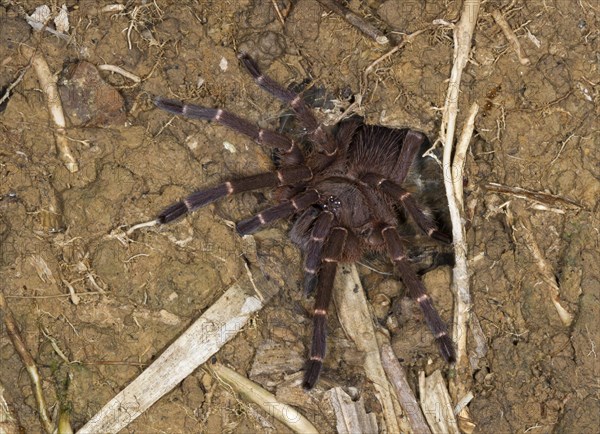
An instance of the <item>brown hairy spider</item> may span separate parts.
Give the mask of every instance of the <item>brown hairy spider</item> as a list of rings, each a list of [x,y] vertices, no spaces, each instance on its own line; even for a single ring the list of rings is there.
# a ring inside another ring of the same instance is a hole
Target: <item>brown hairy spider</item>
[[[446,361],[455,362],[455,351],[446,326],[439,316],[421,281],[409,262],[404,241],[415,234],[409,226],[413,224],[426,235],[449,244],[450,238],[439,229],[432,209],[440,204],[427,203],[427,189],[441,189],[441,172],[434,162],[437,180],[421,177],[426,163],[420,156],[430,143],[423,133],[409,129],[395,129],[365,124],[355,117],[341,122],[331,129],[321,126],[302,97],[286,89],[260,71],[257,63],[243,52],[239,57],[242,63],[260,87],[290,105],[297,119],[306,130],[306,138],[314,149],[306,155],[295,141],[280,133],[259,128],[245,120],[224,110],[199,106],[159,97],[153,101],[160,109],[190,118],[218,122],[277,152],[280,158],[280,167],[276,170],[224,182],[216,186],[197,191],[161,212],[157,219],[160,224],[168,223],[190,212],[231,194],[266,188],[277,188],[276,205],[236,224],[240,235],[249,234],[278,219],[292,219],[291,238],[301,249],[304,255],[304,287],[307,294],[316,290],[313,319],[314,325],[312,345],[303,383],[306,389],[313,388],[319,377],[326,351],[327,315],[338,262],[356,262],[367,252],[384,252],[394,264],[410,295],[417,301]]]

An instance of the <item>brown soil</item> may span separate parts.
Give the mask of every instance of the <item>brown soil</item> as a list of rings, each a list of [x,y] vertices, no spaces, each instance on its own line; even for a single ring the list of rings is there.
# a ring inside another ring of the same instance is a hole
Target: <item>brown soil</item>
[[[377,67],[365,89],[361,88],[362,71],[391,47],[376,45],[335,14],[326,13],[315,0],[276,1],[286,21],[283,27],[270,0],[243,0],[228,2],[133,2],[121,12],[103,12],[95,1],[68,2],[72,38],[68,43],[47,33],[32,33],[21,14],[33,12],[38,3],[3,1],[0,11],[0,87],[10,85],[28,63],[18,45],[24,43],[42,52],[54,73],[77,61],[117,65],[143,79],[137,84],[118,74],[102,71],[99,75],[122,95],[125,107],[102,107],[101,122],[70,118],[67,137],[81,170],[71,174],[57,157],[53,126],[33,68],[26,72],[0,116],[0,275],[3,291],[40,370],[49,405],[69,404],[72,424],[77,429],[143,370],[158,354],[233,283],[246,277],[241,241],[228,224],[264,207],[269,198],[262,194],[247,194],[206,208],[172,226],[139,230],[124,244],[117,237],[124,227],[154,218],[159,210],[192,190],[238,174],[258,173],[271,167],[270,158],[254,143],[217,125],[174,119],[152,107],[149,95],[163,95],[210,106],[224,107],[264,126],[275,127],[283,106],[258,89],[237,62],[236,52],[249,49],[271,76],[286,84],[307,79],[328,89],[338,101],[363,92],[359,111],[369,123],[414,127],[436,138],[452,62],[452,31],[446,26],[429,26],[433,19],[456,20],[461,2],[349,1],[351,8],[396,35],[430,28]],[[600,134],[597,126],[600,109],[599,9],[593,1],[535,1],[525,2],[484,2],[475,35],[473,56],[463,75],[460,104],[462,115],[474,100],[481,106],[468,159],[465,183],[474,308],[487,342],[487,350],[474,357],[471,412],[478,433],[552,432],[594,433],[599,432],[600,318]],[[286,285],[249,327],[216,355],[220,361],[260,382],[297,408],[324,432],[335,431],[335,422],[324,408],[322,390],[306,394],[295,383],[310,341],[309,303],[300,296],[301,256],[287,237],[285,222],[256,235],[259,251],[279,263]],[[224,389],[201,368],[127,428],[125,432],[286,432],[286,428]],[[399,298],[402,324],[393,344],[414,385],[419,371],[440,368],[448,374],[414,304]],[[379,414],[380,408],[360,367],[362,358],[333,318],[329,337],[330,347],[321,389],[334,385],[358,388],[369,410]],[[0,345],[0,376],[6,400],[27,432],[41,431],[29,379],[3,328]],[[522,221],[531,221],[532,233],[555,276],[564,306],[575,315],[571,327],[562,326],[523,233]],[[425,279],[445,319],[451,317],[452,296],[448,289],[449,269],[439,268]],[[522,66],[490,14],[495,7],[503,10],[532,64]],[[398,292],[399,285],[359,265],[370,299]],[[552,194],[563,199],[542,199],[493,191],[488,183]],[[69,284],[80,298],[69,297]]]

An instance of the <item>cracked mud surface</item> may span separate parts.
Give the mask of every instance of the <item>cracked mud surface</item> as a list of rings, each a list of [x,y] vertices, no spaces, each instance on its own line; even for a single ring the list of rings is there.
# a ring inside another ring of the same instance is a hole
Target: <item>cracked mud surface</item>
[[[32,33],[20,14],[33,12],[38,3],[3,1],[0,7],[0,88],[9,85],[29,63],[18,47],[21,42],[38,49],[57,74],[77,60],[118,66],[142,78],[140,84],[105,70],[99,76],[123,97],[124,105],[98,123],[69,118],[67,137],[81,170],[70,174],[56,155],[53,126],[34,71],[27,71],[0,116],[0,275],[3,291],[40,370],[49,404],[70,402],[72,426],[78,428],[133,379],[233,283],[246,277],[244,246],[230,224],[267,206],[269,192],[251,193],[221,201],[169,226],[137,230],[125,244],[116,237],[128,226],[153,219],[161,209],[200,186],[214,184],[231,176],[262,172],[273,166],[270,157],[255,143],[220,126],[172,118],[150,105],[151,94],[227,109],[265,127],[277,128],[284,107],[259,89],[237,63],[236,52],[247,49],[270,75],[286,85],[306,82],[326,89],[341,105],[328,114],[338,115],[351,95],[363,96],[357,111],[367,122],[422,130],[434,139],[438,133],[452,58],[452,33],[448,27],[429,25],[434,19],[457,20],[459,7],[456,3],[384,1],[351,1],[350,8],[397,35],[428,29],[376,68],[366,87],[361,82],[363,71],[390,48],[373,43],[336,15],[326,13],[315,0],[277,1],[286,23],[283,27],[271,1],[245,0],[236,2],[134,3],[121,12],[103,12],[95,1],[69,2],[71,43],[46,34]],[[469,339],[473,371],[471,413],[477,432],[598,432],[600,356],[600,131],[600,76],[598,8],[590,2],[534,1],[506,10],[509,2],[485,2],[475,33],[473,54],[461,84],[459,126],[471,102],[481,105],[467,162],[465,185],[474,308],[488,346],[485,354]],[[241,333],[217,354],[219,361],[252,378],[301,411],[324,432],[335,432],[335,421],[321,393],[332,386],[354,387],[365,400],[367,411],[380,415],[381,408],[361,367],[362,357],[331,314],[328,355],[320,388],[308,395],[296,384],[311,341],[310,301],[301,297],[301,256],[286,236],[287,223],[282,222],[255,235],[259,254],[278,265],[280,292]],[[124,432],[285,432],[285,427],[223,389],[209,374],[200,368],[127,428]],[[417,307],[405,298],[403,285],[362,265],[358,266],[377,318],[385,318],[392,308],[399,313],[392,345],[416,387],[420,370],[451,373],[439,356]],[[0,343],[0,376],[5,398],[27,433],[40,430],[28,377],[3,328]],[[561,323],[523,233],[522,221],[530,222],[532,234],[560,286],[562,305],[575,316],[570,328]],[[452,317],[449,267],[441,267],[425,275],[425,283],[445,319]],[[503,10],[532,64],[522,66],[490,14],[495,7]],[[544,199],[496,190],[490,183],[547,194]],[[79,296],[69,298],[69,285]],[[396,299],[387,307],[379,302]]]

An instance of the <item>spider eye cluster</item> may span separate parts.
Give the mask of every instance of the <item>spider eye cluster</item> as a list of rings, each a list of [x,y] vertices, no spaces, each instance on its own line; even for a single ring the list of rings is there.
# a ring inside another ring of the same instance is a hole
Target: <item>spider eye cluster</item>
[[[341,207],[341,202],[337,197],[333,196],[329,196],[325,201],[326,202],[322,205],[324,210],[327,210],[334,213]]]

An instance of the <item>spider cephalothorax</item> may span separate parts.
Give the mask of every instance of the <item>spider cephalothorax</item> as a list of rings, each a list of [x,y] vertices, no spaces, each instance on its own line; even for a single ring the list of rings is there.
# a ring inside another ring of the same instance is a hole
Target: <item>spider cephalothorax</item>
[[[364,124],[359,118],[350,118],[330,129],[320,125],[302,97],[284,88],[260,71],[257,64],[247,55],[241,53],[240,60],[259,85],[273,95],[289,104],[306,131],[306,138],[313,146],[313,150],[306,156],[295,141],[278,132],[262,129],[224,110],[191,105],[160,97],[154,103],[161,109],[190,118],[217,122],[251,138],[260,144],[277,151],[281,163],[277,170],[224,182],[214,187],[199,190],[163,211],[158,218],[159,223],[168,223],[187,213],[234,193],[266,188],[277,188],[277,204],[237,224],[239,234],[248,234],[278,219],[288,218],[294,221],[289,236],[304,252],[304,288],[307,293],[315,292],[313,342],[303,384],[304,388],[312,388],[317,382],[325,355],[327,313],[338,263],[358,261],[366,252],[385,252],[395,266],[410,295],[417,301],[446,361],[454,362],[455,352],[445,324],[440,318],[415,271],[411,268],[403,242],[409,221],[426,235],[444,242],[450,242],[449,237],[439,230],[433,212],[420,199],[431,181],[420,177],[423,161],[420,156],[429,143],[425,134],[409,129],[395,129]]]

